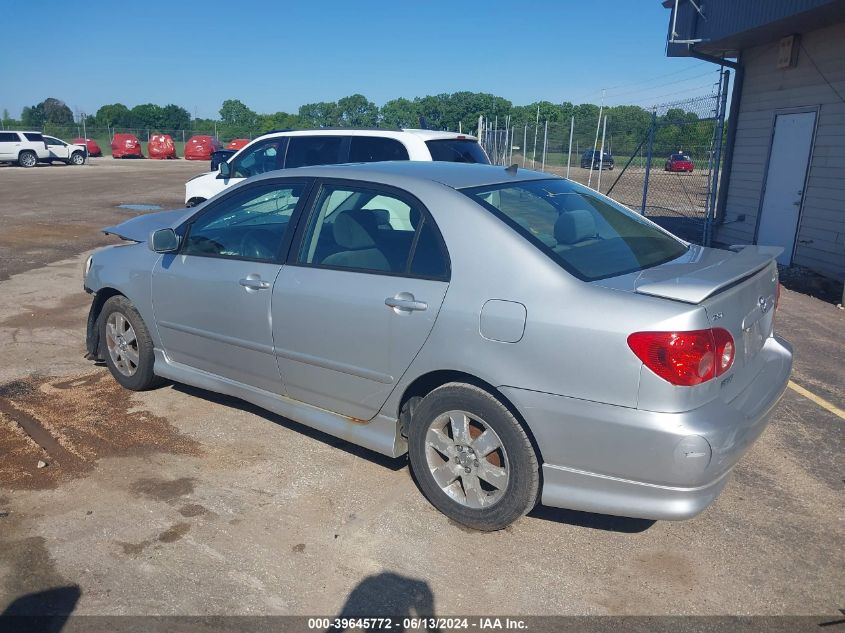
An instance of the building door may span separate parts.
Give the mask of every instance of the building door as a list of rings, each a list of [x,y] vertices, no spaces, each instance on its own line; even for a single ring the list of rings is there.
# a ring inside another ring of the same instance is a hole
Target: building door
[[[780,114],[776,117],[756,244],[780,246],[785,249],[778,259],[779,263],[787,266],[791,264],[798,226],[799,216],[804,196],[804,190],[812,146],[816,116],[816,112]]]

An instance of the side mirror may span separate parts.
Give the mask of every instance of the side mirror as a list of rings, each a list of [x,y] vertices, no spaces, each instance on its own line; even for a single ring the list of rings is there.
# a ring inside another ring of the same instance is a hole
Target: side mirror
[[[229,178],[231,174],[231,168],[228,162],[224,161],[219,164],[218,168],[220,175],[225,179]]]
[[[157,253],[172,253],[178,250],[179,246],[179,238],[172,228],[166,228],[157,230],[151,233],[149,241],[149,249]]]

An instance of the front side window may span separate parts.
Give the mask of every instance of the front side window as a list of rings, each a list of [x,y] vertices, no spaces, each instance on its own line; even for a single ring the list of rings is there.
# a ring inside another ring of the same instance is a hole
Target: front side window
[[[338,164],[346,161],[343,155],[343,137],[318,135],[316,136],[292,136],[290,139],[285,164],[285,168],[291,168],[305,166]]]
[[[277,169],[281,169],[285,138],[279,137],[265,140],[250,147],[233,160],[231,167],[232,177],[245,178]]]
[[[407,150],[401,142],[395,139],[380,137],[352,136],[350,144],[350,151],[348,162],[373,162],[399,160],[409,160],[409,155]]]
[[[49,146],[64,146],[65,144],[64,142],[60,140],[53,137],[45,136],[44,138]]]
[[[551,179],[492,185],[462,191],[494,213],[564,268],[580,279],[590,281],[616,276],[649,268],[679,257],[688,250],[685,244],[628,209],[578,184],[561,179]]]
[[[449,275],[448,257],[438,231],[430,218],[417,204],[390,193],[355,187],[326,185],[322,187],[312,212],[298,259],[299,263],[311,265],[371,272],[403,274],[442,279]]]
[[[272,261],[278,257],[290,220],[305,186],[299,183],[293,184],[286,183],[248,187],[222,200],[197,218],[190,226],[181,254],[265,261]]]

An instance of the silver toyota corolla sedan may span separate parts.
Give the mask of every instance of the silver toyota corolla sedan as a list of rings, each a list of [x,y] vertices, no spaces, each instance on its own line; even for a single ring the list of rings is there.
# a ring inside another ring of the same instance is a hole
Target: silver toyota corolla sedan
[[[407,453],[420,489],[436,508],[460,523],[485,531],[505,527],[538,504],[649,519],[686,519],[713,503],[734,466],[763,430],[788,381],[792,360],[791,347],[773,333],[779,287],[774,248],[759,247],[719,250],[690,245],[606,197],[565,179],[520,169],[458,164],[398,162],[304,168],[273,172],[249,180],[192,209],[149,214],[103,230],[129,242],[98,251],[86,262],[85,289],[93,295],[87,334],[89,358],[104,359],[116,380],[130,390],[150,389],[165,379],[235,396],[319,430],[395,458]]]

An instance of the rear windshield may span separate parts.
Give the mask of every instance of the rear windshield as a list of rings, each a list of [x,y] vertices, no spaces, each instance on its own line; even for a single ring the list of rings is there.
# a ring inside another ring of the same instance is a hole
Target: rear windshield
[[[582,186],[563,179],[549,179],[500,184],[462,190],[499,217],[573,275],[585,281],[593,281],[646,269],[680,257],[688,248],[683,242],[658,228],[634,212]]]
[[[443,139],[427,141],[426,144],[434,161],[467,163],[490,164],[489,160],[481,147],[476,141],[465,139]]]

